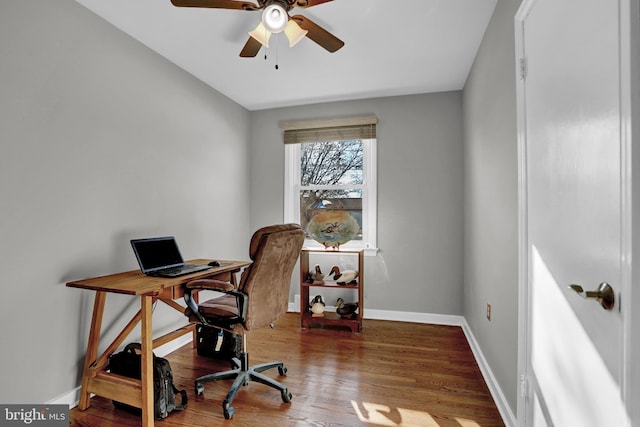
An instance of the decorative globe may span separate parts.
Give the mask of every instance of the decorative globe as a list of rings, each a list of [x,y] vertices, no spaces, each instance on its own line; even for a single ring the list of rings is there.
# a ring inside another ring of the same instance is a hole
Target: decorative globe
[[[326,248],[330,248],[339,249],[340,245],[352,240],[357,234],[360,228],[355,218],[347,212],[339,210],[322,210],[312,218],[308,225],[307,230],[310,236]]]

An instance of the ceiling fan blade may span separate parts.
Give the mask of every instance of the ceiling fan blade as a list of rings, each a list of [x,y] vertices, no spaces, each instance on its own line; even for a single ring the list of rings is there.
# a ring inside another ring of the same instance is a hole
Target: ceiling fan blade
[[[290,18],[294,19],[303,30],[307,30],[308,32],[306,36],[330,52],[335,52],[344,46],[344,42],[333,35],[326,30],[307,18],[301,15],[296,15]]]
[[[254,57],[259,53],[262,44],[251,36],[247,41],[240,54],[240,57]]]
[[[181,7],[215,8],[245,10],[257,10],[262,7],[251,2],[231,0],[171,0],[171,2],[174,6]]]
[[[296,5],[298,7],[303,8],[307,8],[332,1],[334,0],[297,0]]]

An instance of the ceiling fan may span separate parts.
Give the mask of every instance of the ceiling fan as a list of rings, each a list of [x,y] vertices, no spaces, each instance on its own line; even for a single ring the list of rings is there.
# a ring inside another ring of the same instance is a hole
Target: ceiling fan
[[[307,18],[301,15],[290,16],[289,11],[295,7],[306,8],[329,2],[334,0],[257,0],[258,5],[252,2],[236,0],[170,0],[174,6],[181,7],[213,8],[243,10],[250,11],[263,10],[261,21],[253,31],[249,32],[250,36],[240,54],[241,57],[255,57],[262,46],[268,47],[271,34],[285,32],[291,47],[306,36],[330,52],[335,52],[343,46],[344,42]]]

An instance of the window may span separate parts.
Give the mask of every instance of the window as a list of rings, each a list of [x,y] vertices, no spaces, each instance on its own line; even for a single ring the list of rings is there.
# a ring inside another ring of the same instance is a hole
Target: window
[[[376,153],[376,117],[367,117],[322,121],[281,123],[281,127],[285,130],[285,222],[298,222],[305,229],[314,216],[324,210],[335,210],[347,212],[356,219],[360,229],[356,236],[349,242],[340,246],[345,249],[358,249],[363,248],[368,255],[376,254],[377,242]],[[308,236],[304,246],[311,247],[323,247]]]

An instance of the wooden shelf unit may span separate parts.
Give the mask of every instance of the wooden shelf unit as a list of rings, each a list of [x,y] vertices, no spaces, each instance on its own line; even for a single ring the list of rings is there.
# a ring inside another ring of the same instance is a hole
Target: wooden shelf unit
[[[364,296],[363,292],[364,284],[364,250],[331,250],[303,248],[300,255],[300,300],[301,328],[308,329],[310,325],[328,325],[345,326],[350,328],[352,332],[361,332],[362,328],[362,318],[364,307]],[[328,271],[325,272],[325,283],[321,284],[306,283],[307,274],[313,269],[309,262],[309,255],[314,253],[321,254],[349,255],[357,257],[357,269],[358,273],[357,284],[339,285],[329,277]],[[351,319],[347,318],[343,318],[335,312],[325,312],[323,317],[313,317],[309,308],[310,294],[310,288],[319,288],[342,289],[353,289],[357,290],[357,301],[359,305],[355,318]]]

